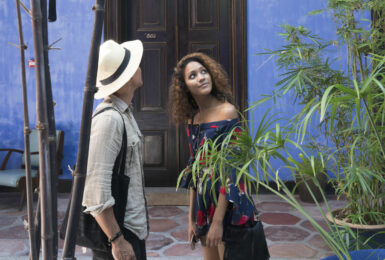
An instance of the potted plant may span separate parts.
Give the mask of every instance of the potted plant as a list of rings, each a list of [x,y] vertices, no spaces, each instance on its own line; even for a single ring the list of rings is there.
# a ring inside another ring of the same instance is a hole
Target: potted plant
[[[297,160],[292,157],[288,157],[287,160],[292,164],[287,166],[287,167],[293,171],[293,175],[298,189],[299,198],[305,202],[314,203],[313,197],[310,191],[314,194],[315,199],[319,202],[323,202],[323,197],[321,193],[313,179],[316,179],[319,184],[321,189],[325,190],[327,183],[327,178],[325,166],[324,162],[322,158],[322,154],[316,154],[316,156],[312,155],[308,156],[304,150],[303,153],[299,153],[299,159]]]

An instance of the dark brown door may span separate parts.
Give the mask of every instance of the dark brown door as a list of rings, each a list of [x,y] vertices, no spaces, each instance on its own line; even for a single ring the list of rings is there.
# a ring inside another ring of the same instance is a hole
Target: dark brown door
[[[175,186],[178,175],[185,165],[187,158],[187,148],[184,130],[175,128],[168,119],[167,110],[168,85],[176,62],[187,53],[198,51],[205,52],[220,62],[228,72],[233,83],[237,103],[242,108],[244,107],[246,87],[245,75],[238,75],[239,71],[235,69],[234,59],[238,57],[244,59],[237,66],[246,66],[244,47],[245,41],[244,33],[242,40],[235,41],[234,36],[239,30],[244,31],[244,20],[245,0],[136,0],[126,1],[122,0],[117,2],[109,1],[107,9],[105,37],[113,38],[121,42],[132,39],[141,39],[144,44],[144,54],[141,66],[144,85],[136,93],[134,104],[136,118],[144,136],[145,146],[145,153],[144,160],[146,186]]]
[[[183,56],[188,53],[193,52],[203,52],[211,56],[218,61],[229,71],[230,67],[230,55],[231,51],[230,46],[231,42],[230,33],[230,20],[229,11],[230,1],[208,0],[190,0],[188,1],[180,1],[178,16],[179,26],[179,36],[180,56]]]

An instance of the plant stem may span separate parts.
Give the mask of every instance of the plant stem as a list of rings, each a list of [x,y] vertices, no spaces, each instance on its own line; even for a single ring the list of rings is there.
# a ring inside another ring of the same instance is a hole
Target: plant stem
[[[383,143],[382,143],[377,130],[375,125],[371,114],[369,110],[365,99],[363,99],[363,102],[368,115],[368,117],[375,133],[376,138],[378,141],[380,145],[383,157],[384,157],[384,161],[385,159],[385,151]]]

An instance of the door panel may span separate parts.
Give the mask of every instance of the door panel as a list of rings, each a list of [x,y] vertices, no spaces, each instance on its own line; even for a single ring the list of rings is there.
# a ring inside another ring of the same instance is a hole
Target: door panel
[[[230,1],[208,0],[180,0],[179,13],[180,36],[179,43],[180,48],[179,57],[183,57],[187,53],[200,51],[208,54],[221,63],[229,73],[229,59],[231,52],[230,46],[231,38],[230,36],[231,28],[229,13],[230,15]]]
[[[201,0],[189,0],[189,10],[188,14],[189,18],[189,29],[192,30],[196,29],[200,30],[203,29],[214,30],[218,28],[218,23],[219,23],[218,19],[219,15],[218,0],[213,1]]]
[[[142,0],[138,2],[138,13],[137,22],[138,20],[137,29],[139,31],[144,31],[148,30],[153,31],[167,31],[166,18],[168,14],[166,7],[167,0]]]
[[[229,74],[233,87],[236,103],[243,109],[246,98],[246,51],[245,24],[246,0],[120,0],[116,1],[107,1],[105,39],[114,39],[120,42],[135,39],[141,39],[144,45],[144,53],[141,65],[144,85],[136,91],[134,101],[134,113],[144,137],[144,165],[146,186],[175,186],[179,172],[184,168],[188,157],[188,151],[184,127],[177,129],[169,120],[167,113],[168,88],[174,67],[179,59],[190,52],[205,52],[221,63]],[[238,63],[234,64],[235,59]]]
[[[145,180],[146,186],[175,186],[179,165],[175,163],[175,158],[179,158],[177,147],[176,131],[174,126],[169,123],[167,112],[168,83],[170,80],[171,73],[176,60],[175,45],[175,1],[165,0],[135,0],[130,2],[130,8],[126,9],[130,16],[132,16],[126,40],[135,39],[139,39],[143,42],[144,48],[144,52],[141,65],[143,80],[143,87],[139,88],[135,93],[134,102],[134,115],[144,136],[144,160]]]
[[[164,112],[166,107],[167,83],[167,67],[163,65],[166,63],[167,65],[167,42],[154,42],[148,43],[144,42],[144,53],[141,66],[142,70],[143,79],[146,84],[144,85],[145,87],[140,89],[138,96],[140,101],[138,108],[142,112],[147,111],[160,112]]]
[[[161,167],[165,168],[168,166],[163,163],[167,161],[165,159],[166,153],[165,144],[165,140],[167,140],[167,132],[165,131],[145,131],[144,144],[145,142],[144,149],[144,155],[145,161],[147,166],[151,167]]]

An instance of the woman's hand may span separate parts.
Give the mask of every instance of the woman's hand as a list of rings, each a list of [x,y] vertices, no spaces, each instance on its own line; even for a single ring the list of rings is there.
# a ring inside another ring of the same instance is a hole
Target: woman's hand
[[[228,201],[226,199],[226,195],[221,193],[219,194],[218,203],[214,213],[213,220],[211,224],[208,232],[206,236],[206,246],[209,247],[215,247],[219,245],[222,241],[223,231],[223,221],[226,211],[228,205]]]
[[[195,238],[193,237],[197,238],[196,226],[194,222],[191,220],[189,221],[188,230],[188,241],[190,242]]]
[[[211,224],[208,232],[206,238],[206,246],[209,247],[215,247],[219,245],[222,241],[223,231],[223,225],[221,221],[216,221]]]
[[[125,240],[123,236],[121,236],[115,241],[111,243],[112,245],[112,254],[115,260],[136,260],[136,257],[133,249],[131,244],[127,241]]]

